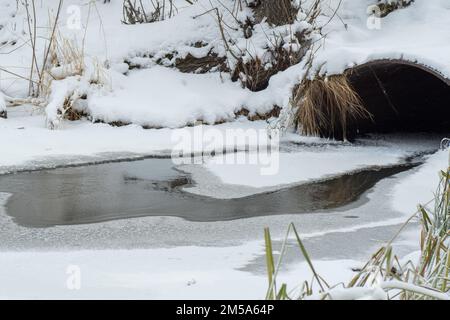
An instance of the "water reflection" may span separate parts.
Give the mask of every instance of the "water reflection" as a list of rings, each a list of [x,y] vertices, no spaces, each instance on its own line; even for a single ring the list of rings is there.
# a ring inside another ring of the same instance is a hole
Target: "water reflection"
[[[92,166],[68,168],[0,176],[0,191],[14,193],[7,205],[7,211],[18,224],[31,227],[44,227],[58,225],[87,223],[141,216],[176,216],[195,221],[220,221],[266,215],[313,212],[319,210],[335,209],[353,202],[380,180],[403,171],[410,169],[413,165],[406,165],[376,170],[369,170],[342,176],[330,180],[302,185],[269,193],[253,195],[245,198],[221,200],[192,195],[180,191],[180,187],[191,184],[190,176],[174,169],[171,161],[167,159],[149,159],[140,161],[113,163]]]

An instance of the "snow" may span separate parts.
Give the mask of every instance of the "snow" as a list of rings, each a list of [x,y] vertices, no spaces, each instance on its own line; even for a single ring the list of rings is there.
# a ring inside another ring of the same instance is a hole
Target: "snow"
[[[236,270],[257,254],[261,254],[263,250],[262,243],[250,243],[242,246],[221,248],[181,247],[171,249],[82,251],[37,253],[31,252],[1,252],[2,262],[0,269],[0,298],[17,299],[193,299],[235,299],[263,299],[267,289],[267,276]],[[342,261],[317,261],[316,267],[320,273],[332,280],[342,281],[352,274],[351,269],[357,262],[348,260]],[[306,263],[299,263],[291,270],[280,274],[280,280],[291,282],[303,276],[310,278]],[[73,270],[80,273],[80,288],[70,287]],[[10,270],[15,270],[13,275]],[[206,259],[209,263],[205,264]]]
[[[87,105],[83,107],[92,115],[91,119],[109,122],[117,121],[155,127],[179,127],[201,121],[210,124],[217,122],[235,120],[234,112],[246,107],[251,114],[268,112],[276,105],[283,108],[288,106],[292,88],[305,73],[304,61],[272,77],[268,88],[259,92],[251,92],[240,87],[238,82],[232,83],[228,75],[215,72],[206,75],[184,74],[172,68],[177,58],[182,58],[189,54],[200,57],[211,51],[223,57],[226,53],[214,10],[207,12],[213,7],[221,8],[227,25],[233,26],[237,23],[222,6],[232,7],[231,0],[217,1],[201,0],[191,6],[185,5],[182,0],[177,2],[177,14],[170,19],[154,23],[130,25],[122,24],[122,3],[118,1],[104,4],[100,2],[81,3],[76,0],[64,1],[59,24],[59,31],[69,43],[81,49],[87,69],[92,69],[92,64],[96,64],[95,70],[85,70],[84,81],[89,81],[94,71],[104,73],[104,80],[87,91],[83,84],[82,91],[90,93]],[[435,70],[450,79],[450,64],[446,62],[450,49],[448,44],[450,9],[448,1],[442,0],[429,1],[417,0],[408,7],[395,11],[375,23],[380,23],[379,28],[371,28],[367,8],[374,3],[370,0],[359,1],[344,0],[339,7],[340,0],[323,1],[324,16],[316,23],[325,25],[323,32],[327,36],[316,43],[316,47],[321,46],[316,55],[311,73],[334,74],[341,73],[347,68],[377,59],[400,59],[418,63]],[[6,43],[0,49],[0,66],[24,77],[28,76],[32,50],[21,35],[23,31],[27,32],[26,14],[22,7],[14,16],[15,0],[4,0],[0,16],[0,23],[5,26],[0,31],[0,39]],[[226,30],[227,37],[233,39],[232,50],[244,53],[244,60],[257,56],[264,60],[266,50],[275,34],[289,42],[292,32],[310,27],[303,20],[291,26],[271,28],[265,23],[258,24],[253,31],[251,41],[244,38],[239,30],[232,27]],[[37,2],[38,27],[37,60],[42,61],[46,38],[49,32],[47,15],[55,15],[58,2]],[[0,90],[11,97],[26,96],[29,82],[0,71]],[[50,127],[57,127],[59,120],[55,113],[61,99],[50,99],[50,106],[46,109]],[[62,65],[50,70],[58,79],[67,72]],[[143,70],[129,70],[126,61],[142,66]],[[64,85],[53,87],[57,92],[52,94],[62,98]],[[245,9],[238,17],[243,20],[252,13]],[[338,6],[338,18],[329,21],[329,17]],[[14,54],[5,54],[13,50]]]
[[[0,114],[2,111],[6,111],[7,110],[6,107],[6,102],[3,94],[0,90]]]
[[[201,121],[207,124],[227,121],[232,123],[201,127],[220,130],[265,129],[268,123],[262,121],[250,122],[234,115],[244,107],[252,114],[266,114],[275,105],[285,108],[289,105],[292,89],[305,73],[304,61],[272,76],[267,89],[252,93],[223,73],[184,74],[173,68],[176,59],[190,54],[198,58],[211,51],[221,56],[226,55],[214,11],[205,14],[212,6],[230,5],[230,1],[201,0],[192,6],[180,6],[177,16],[161,22],[137,25],[122,25],[122,2],[65,0],[58,29],[67,42],[82,49],[83,73],[79,74],[70,60],[49,70],[57,80],[53,81],[46,106],[8,107],[8,119],[0,119],[2,150],[0,157],[0,173],[19,170],[152,156],[169,156],[175,144],[174,136],[192,135],[196,128],[175,129]],[[448,165],[448,152],[443,151],[427,156],[425,165],[393,178],[394,187],[384,180],[366,195],[368,204],[361,199],[344,213],[355,215],[361,210],[361,222],[349,222],[336,212],[253,219],[249,221],[202,225],[155,218],[105,224],[37,230],[16,226],[2,211],[0,228],[7,239],[1,246],[21,247],[25,238],[28,245],[24,251],[5,250],[0,253],[0,298],[215,298],[253,299],[263,298],[267,287],[265,274],[241,270],[264,255],[261,231],[263,223],[279,230],[286,228],[288,219],[300,222],[304,238],[319,242],[320,237],[330,236],[333,250],[347,238],[367,249],[374,244],[363,231],[384,232],[390,227],[396,227],[415,211],[417,202],[425,203],[432,199],[438,180],[438,171]],[[448,0],[416,0],[410,7],[398,10],[379,21],[381,28],[368,28],[367,8],[374,0],[344,0],[338,11],[338,19],[327,21],[340,0],[323,1],[328,15],[321,18],[326,36],[320,42],[311,74],[340,74],[348,68],[378,59],[399,59],[421,64],[450,79],[450,4]],[[279,153],[279,169],[275,175],[261,175],[261,165],[220,164],[226,155],[218,155],[197,166],[196,186],[186,191],[214,196],[230,187],[240,193],[229,193],[229,198],[253,194],[376,166],[396,165],[417,152],[431,149],[377,139],[374,145],[349,145],[321,139],[288,135],[284,141],[308,145],[304,149]],[[24,8],[15,13],[16,0],[1,0],[0,8],[0,112],[5,110],[11,98],[28,97],[29,81],[20,77],[29,77],[32,52],[26,33],[28,29]],[[274,33],[288,41],[292,31],[311,27],[303,22],[287,27],[270,28],[265,22],[258,25],[250,42],[232,28],[227,28],[227,36],[233,40],[233,50],[244,53],[244,61],[252,56],[263,57]],[[168,240],[156,247],[146,248],[95,250],[79,243],[95,234],[111,247],[112,235],[128,236],[114,241],[136,246],[155,241],[157,232],[146,232],[147,242],[132,237],[149,221],[159,227],[158,232],[176,238],[177,245],[166,248]],[[360,263],[340,246],[344,260],[316,244],[313,248],[325,258],[314,263],[319,273],[331,283],[348,280],[352,273],[350,268]],[[55,16],[58,1],[36,1],[38,20],[37,60],[42,61],[50,29],[47,22]],[[61,121],[62,107],[69,94],[79,97],[87,93],[87,102],[75,105],[76,109],[89,113],[89,118],[73,122]],[[305,263],[296,263],[280,275],[282,280],[298,286],[300,279],[310,278]],[[81,266],[82,277],[81,290],[69,290],[66,285],[68,279],[67,266]],[[240,238],[240,245],[216,246],[217,234]],[[56,240],[58,247],[37,251],[28,246],[39,243],[49,243]],[[133,123],[122,128],[94,122],[93,121]],[[418,248],[415,241],[407,237],[401,245]],[[224,10],[224,18],[230,26],[237,22]],[[354,292],[335,292],[336,297],[354,296]],[[370,297],[381,292],[375,288],[363,293]],[[77,248],[62,248],[63,239]],[[131,70],[127,63],[138,65],[143,69]],[[251,13],[246,9],[239,17],[243,20]],[[245,142],[231,146],[244,150]],[[198,238],[197,245],[188,244],[194,236]],[[203,245],[209,239],[214,247]],[[184,151],[202,152],[195,148]],[[159,129],[144,130],[141,126]],[[339,242],[332,241],[337,233]],[[79,26],[76,18],[80,9]]]
[[[365,147],[366,148],[337,148],[333,150],[303,151],[299,153],[279,153],[278,173],[271,175],[262,175],[261,170],[265,164],[259,163],[254,165],[250,164],[226,164],[227,155],[223,155],[215,157],[206,163],[205,168],[220,178],[223,183],[230,184],[239,184],[258,188],[279,185],[295,183],[302,183],[313,180],[322,179],[330,176],[373,166],[385,166],[397,164],[404,154],[399,151],[396,153],[389,149]],[[235,155],[237,157],[244,156],[242,152]]]
[[[370,139],[360,139],[354,144],[310,137],[301,137],[297,135],[286,135],[282,140],[280,152],[269,154],[250,152],[239,152],[231,154],[221,154],[179,167],[180,169],[191,174],[196,184],[183,190],[192,193],[215,198],[229,199],[240,198],[260,193],[264,193],[314,181],[315,182],[368,169],[376,170],[383,167],[389,167],[406,163],[409,157],[422,153],[434,152],[439,144],[439,138],[419,135],[405,136],[398,136],[394,135],[380,136],[373,135]],[[429,168],[445,167],[445,163],[436,161]],[[295,147],[285,147],[293,142]],[[432,180],[426,185],[434,185]]]
[[[184,57],[188,54],[199,57],[212,50],[221,56],[225,53],[214,13],[200,15],[215,5],[203,0],[192,6],[178,5],[178,14],[169,20],[148,24],[126,25],[119,23],[122,19],[122,3],[118,1],[105,4],[92,2],[81,5],[77,0],[64,1],[58,29],[65,36],[59,41],[66,41],[83,53],[85,68],[80,78],[72,72],[74,62],[63,61],[64,65],[50,69],[51,75],[59,81],[53,81],[46,111],[48,128],[60,128],[62,103],[66,97],[77,91],[88,94],[87,104],[76,108],[88,112],[92,121],[133,123],[154,128],[167,127],[180,127],[200,121],[209,124],[225,121],[233,121],[237,118],[234,113],[244,108],[250,111],[250,115],[267,113],[275,106],[288,104],[290,90],[295,83],[292,72],[286,72],[271,81],[269,90],[258,93],[252,93],[242,88],[238,82],[232,83],[228,74],[213,73],[205,74],[184,74],[175,69],[158,66],[155,61],[166,66],[173,66],[175,59]],[[27,78],[30,69],[15,67],[29,64],[32,52],[20,35],[21,28],[27,33],[26,15],[21,7],[13,19],[9,16],[16,4],[9,0],[4,5],[10,10],[2,12],[7,27],[0,31],[4,36],[13,37],[17,43],[0,48],[1,57],[0,66]],[[0,90],[14,97],[27,95],[29,83],[22,79],[0,72]],[[57,2],[37,3],[37,17],[56,14]],[[48,19],[38,19],[38,31],[42,38],[48,37]],[[42,62],[45,43],[38,36],[37,47],[37,60]],[[74,6],[80,10],[80,26],[74,26],[71,19]],[[263,30],[257,30],[259,45],[252,44],[255,48],[268,43]],[[97,85],[86,86],[95,73],[103,75]],[[140,65],[144,70],[130,70],[125,61]],[[208,45],[201,47],[192,45],[200,42]],[[59,60],[68,60],[62,54]],[[6,54],[9,50],[14,50],[14,54]],[[166,54],[171,54],[173,58],[167,59]],[[88,31],[85,38],[84,30],[85,26]],[[239,45],[247,47],[246,42]]]
[[[417,205],[419,204],[424,205],[430,202],[430,200],[434,199],[435,192],[440,180],[440,170],[445,170],[446,166],[450,166],[449,150],[444,150],[427,157],[425,164],[419,167],[413,174],[396,185],[393,191],[392,205],[397,210],[406,214],[410,215],[417,210]],[[416,201],[411,202],[411,198]]]
[[[406,172],[381,182],[367,196],[371,199],[364,206],[351,208],[341,213],[312,214],[265,217],[221,223],[193,223],[174,218],[148,217],[86,225],[33,229],[18,226],[5,217],[0,208],[1,230],[9,240],[1,242],[7,246],[23,241],[26,246],[20,250],[2,249],[0,271],[0,297],[26,299],[95,299],[99,298],[112,299],[230,299],[263,299],[267,288],[267,278],[264,270],[254,269],[264,258],[264,245],[261,232],[263,224],[271,226],[276,251],[289,221],[294,221],[312,257],[314,265],[319,274],[332,284],[342,282],[347,283],[353,274],[351,268],[360,267],[372,252],[372,247],[378,247],[381,239],[390,238],[404,221],[404,215],[389,211],[396,198],[392,188],[409,180],[415,173]],[[301,280],[310,280],[312,276],[305,262],[299,262],[299,252],[292,247],[293,262],[288,258],[279,275],[279,283],[286,282],[290,290],[299,285]],[[149,248],[124,250],[120,248],[93,250],[84,242],[90,238],[93,246],[112,246],[116,243],[140,244]],[[395,247],[417,248],[417,231],[415,227],[410,236],[401,238]],[[81,275],[80,290],[70,290],[67,285],[78,266]],[[35,250],[28,248],[36,240],[51,248]],[[445,166],[447,160],[435,155],[437,167]],[[342,215],[360,215],[360,219],[342,220]],[[241,242],[237,245],[220,246],[224,240]],[[429,179],[424,183],[430,191],[435,182]],[[335,292],[337,298],[349,293],[340,291]],[[412,199],[400,199],[404,204],[410,203]],[[74,248],[66,248],[68,238]],[[372,297],[374,292],[368,290],[367,297]],[[151,229],[145,228],[149,223],[155,226]],[[140,233],[143,238],[132,238]],[[357,247],[361,244],[362,252]]]
[[[218,73],[202,74],[183,74],[168,68],[157,66],[150,69],[130,73],[127,77],[123,76],[115,81],[111,92],[104,94],[99,93],[89,97],[87,112],[92,116],[93,120],[101,120],[108,123],[118,121],[137,124],[150,127],[167,127],[171,128],[180,127],[195,123],[200,120],[207,124],[213,124],[217,122],[235,120],[235,112],[240,110],[244,105],[249,92],[241,88],[239,84],[226,81],[227,76]]]
[[[447,22],[450,18],[450,3],[445,0],[417,0],[408,7],[396,10],[384,18],[372,21],[367,13],[367,8],[375,2],[368,0],[360,1],[348,0],[343,2],[338,12],[343,20],[335,19],[328,24],[323,32],[327,34],[322,47],[318,52],[315,58],[315,65],[324,74],[338,74],[351,67],[375,60],[390,59],[404,60],[417,63],[435,70],[442,74],[445,78],[450,79],[450,65],[447,58],[450,51],[449,38],[450,26]],[[334,6],[329,6],[335,9],[338,1],[333,0]],[[345,29],[344,22],[348,29]],[[324,21],[328,21],[325,16]]]
[[[140,126],[134,125],[115,127],[105,124],[97,124],[84,120],[62,123],[59,130],[48,130],[45,125],[45,115],[30,106],[12,108],[7,119],[0,118],[0,128],[2,139],[2,146],[6,151],[1,153],[0,162],[0,171],[4,171],[9,166],[25,166],[35,161],[50,163],[54,159],[64,158],[67,165],[80,156],[90,156],[91,158],[80,162],[90,162],[101,159],[104,153],[113,154],[108,158],[126,158],[147,155],[163,155],[170,157],[172,148],[179,142],[172,137],[186,135],[190,136],[196,127],[179,129],[144,129]],[[244,120],[231,123],[214,126],[214,129],[224,133],[227,130],[240,130],[250,128],[257,130],[264,130],[268,125],[263,121],[252,122]],[[202,145],[197,149],[190,149],[186,152],[202,152]],[[245,148],[245,143],[231,146]]]

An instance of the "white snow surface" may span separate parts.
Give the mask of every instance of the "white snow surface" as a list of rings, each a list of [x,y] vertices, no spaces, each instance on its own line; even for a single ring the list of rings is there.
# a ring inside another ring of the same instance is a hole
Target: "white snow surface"
[[[175,58],[190,54],[200,57],[210,50],[220,55],[226,54],[214,13],[202,14],[211,9],[209,0],[201,0],[193,6],[179,7],[179,13],[174,18],[152,24],[128,25],[121,24],[122,15],[121,0],[105,4],[101,1],[65,0],[58,28],[66,38],[81,46],[87,26],[84,54],[89,73],[81,79],[73,77],[52,87],[52,103],[46,108],[8,107],[9,119],[0,119],[0,134],[3,150],[0,156],[0,173],[14,167],[34,165],[38,167],[63,158],[64,164],[152,154],[169,154],[174,142],[171,138],[177,128],[201,120],[208,124],[235,119],[234,112],[244,107],[252,113],[265,113],[275,105],[286,108],[293,87],[305,72],[303,64],[296,65],[272,77],[267,89],[254,93],[242,88],[225,74],[183,74],[166,66],[172,66]],[[262,242],[253,242],[234,247],[186,247],[137,250],[94,250],[38,252],[32,251],[0,252],[0,298],[231,298],[263,298],[267,285],[266,277],[237,270],[263,251]],[[341,73],[346,69],[375,59],[401,59],[419,63],[439,72],[450,80],[450,4],[448,0],[416,0],[410,7],[398,10],[381,19],[380,29],[368,29],[367,7],[376,0],[343,0],[335,19],[328,23],[328,17],[323,17],[325,38],[316,44],[321,46],[314,63],[315,70],[328,75]],[[365,165],[387,165],[396,163],[409,152],[380,147],[326,149],[319,152],[307,151],[297,154],[282,154],[278,176],[260,176],[258,166],[220,166],[215,163],[219,156],[202,166],[225,184],[239,184],[257,188],[303,182],[357,169]],[[32,52],[29,41],[22,33],[28,29],[24,8],[15,13],[16,0],[1,0],[0,8],[0,69],[0,111],[5,109],[3,94],[13,97],[27,97],[29,82],[19,77],[29,77]],[[427,163],[399,182],[392,194],[386,194],[386,198],[395,210],[410,215],[416,208],[416,202],[425,203],[432,199],[438,179],[437,171],[448,164],[448,152],[439,152],[427,158]],[[47,130],[46,121],[55,119],[65,85],[88,92],[87,104],[79,107],[89,112],[92,120],[131,122],[135,124],[118,128],[85,120],[61,123],[57,130]],[[47,38],[51,31],[48,27],[49,16],[54,17],[59,0],[36,1],[38,20],[37,60],[42,62]],[[315,261],[315,266],[330,283],[347,281],[356,262],[349,260]],[[266,33],[268,26],[262,23],[251,43],[229,30],[237,48],[246,49],[253,55],[262,54],[267,43]],[[299,279],[311,278],[304,263],[281,275],[281,279],[294,286],[299,284]],[[69,290],[67,268],[71,265],[81,266],[81,290]],[[218,130],[267,127],[264,121],[252,123],[239,119],[232,123],[215,126]],[[81,28],[72,28],[73,8],[81,10]],[[391,221],[375,221],[371,227],[402,223],[404,217],[396,217]],[[102,74],[102,86],[86,86],[96,72]],[[336,8],[340,0],[324,1],[324,8]],[[124,60],[143,66],[143,70],[130,70]],[[168,128],[144,130],[139,125]],[[178,55],[170,59],[165,55],[175,51]],[[192,46],[198,42],[207,43],[202,47]],[[279,28],[280,34],[286,35],[286,28]],[[305,26],[299,24],[293,27],[300,29]],[[155,65],[160,58],[162,66]],[[232,0],[222,0],[226,5]]]
[[[427,140],[427,136],[415,135],[394,135],[380,136],[374,135],[367,139],[360,139],[354,144],[311,137],[303,137],[288,133],[282,140],[280,151],[270,154],[243,151],[230,154],[220,154],[195,163],[182,166],[181,170],[191,173],[197,185],[183,189],[188,192],[216,198],[238,198],[260,193],[267,192],[310,182],[328,179],[344,174],[349,174],[363,170],[371,169],[376,170],[383,167],[389,167],[405,163],[409,157],[419,153],[434,153],[440,141],[437,137]],[[440,158],[433,161],[437,156],[428,156],[423,160],[428,164],[419,167],[429,168],[425,174],[429,174],[433,177],[437,176],[438,168],[445,168],[445,161]],[[284,148],[284,143],[294,143],[300,144],[292,150]],[[437,181],[431,180],[427,183],[422,183],[424,187],[437,185]],[[423,197],[417,197],[422,201]]]
[[[417,210],[417,205],[419,204],[424,205],[430,203],[434,198],[437,187],[441,177],[440,170],[445,170],[446,166],[450,167],[450,159],[448,150],[444,150],[427,157],[425,164],[421,166],[411,175],[403,180],[394,188],[392,202],[393,208],[406,214],[411,214]],[[410,200],[412,199],[416,200],[413,202]],[[431,202],[432,205],[435,202]]]
[[[310,151],[304,151],[297,153],[280,153],[278,166],[279,170],[274,174],[262,175],[261,170],[266,166],[263,164],[226,164],[227,155],[221,155],[213,158],[205,164],[205,168],[220,178],[223,183],[230,184],[244,185],[256,188],[295,183],[301,183],[331,176],[340,173],[352,171],[373,166],[390,165],[397,164],[405,154],[400,150],[392,150],[388,148],[373,147],[355,148],[328,148],[324,150]],[[238,153],[235,157],[244,156],[242,153]]]
[[[446,0],[417,0],[408,7],[396,10],[385,17],[375,21],[371,20],[367,13],[367,8],[376,2],[371,0],[347,0],[342,2],[338,12],[342,20],[334,19],[327,25],[324,31],[327,35],[314,61],[317,67],[322,66],[321,73],[336,74],[342,73],[345,69],[374,60],[391,59],[404,60],[417,63],[435,70],[442,74],[445,78],[450,79],[450,64],[448,58],[450,47],[449,41],[450,37],[450,2]],[[336,8],[339,1],[333,0],[332,8]]]
[[[244,266],[256,253],[261,254],[263,250],[261,243],[253,242],[241,246],[220,248],[214,247],[181,247],[168,249],[130,250],[119,250],[56,252],[1,252],[2,263],[0,267],[0,299],[190,299],[264,299],[267,288],[267,278],[263,275],[257,275],[236,269]],[[315,267],[322,275],[335,282],[344,281],[352,275],[351,268],[359,263],[349,260],[341,261],[317,261]],[[298,263],[295,267],[280,274],[280,280],[292,283],[301,277],[311,277],[306,263]],[[76,290],[70,276],[74,274],[74,269],[80,276],[80,287]],[[10,271],[15,269],[14,276]]]
[[[106,153],[113,154],[108,158],[125,158],[146,155],[161,155],[170,156],[172,148],[180,142],[175,138],[185,135],[189,137],[193,134],[193,130],[199,127],[178,129],[145,129],[137,125],[131,125],[120,127],[115,127],[105,124],[97,124],[84,120],[65,122],[59,130],[48,130],[45,125],[45,115],[31,106],[11,108],[8,119],[0,118],[0,130],[3,141],[1,145],[5,148],[0,157],[0,172],[7,167],[14,166],[24,166],[36,160],[41,163],[50,163],[55,159],[65,159],[65,164],[71,163],[81,156],[90,156],[80,162],[89,162],[103,159],[101,155]],[[223,133],[228,130],[240,130],[249,128],[263,131],[268,125],[263,121],[251,122],[245,119],[241,121],[214,126],[213,129]],[[190,148],[185,152],[202,152],[202,145],[197,148]],[[245,148],[245,144],[232,144],[232,147]],[[213,126],[204,126],[205,130]]]
[[[213,73],[197,75],[187,74],[181,74],[175,70],[159,66],[155,66],[149,69],[131,73],[127,76],[118,77],[114,83],[112,92],[104,94],[98,93],[90,97],[87,110],[94,120],[100,119],[107,123],[118,121],[143,125],[153,127],[182,127],[200,120],[208,124],[213,124],[217,122],[234,120],[236,112],[240,110],[249,94],[248,90],[242,90],[239,84],[228,81],[223,81],[219,73]]]

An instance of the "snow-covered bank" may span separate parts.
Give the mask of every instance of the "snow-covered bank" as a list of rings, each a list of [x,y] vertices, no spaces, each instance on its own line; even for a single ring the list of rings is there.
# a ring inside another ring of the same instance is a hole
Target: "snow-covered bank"
[[[170,157],[174,147],[180,148],[179,138],[186,135],[191,139],[198,127],[178,129],[145,129],[136,125],[116,127],[105,124],[94,124],[85,120],[65,122],[59,130],[48,130],[45,126],[45,116],[29,105],[10,109],[8,120],[0,118],[0,128],[3,152],[0,158],[0,172],[28,168],[51,167],[57,165],[79,164],[100,161],[135,158],[151,155],[160,155]],[[223,182],[230,184],[242,184],[254,187],[292,183],[321,178],[327,175],[374,165],[385,165],[398,163],[402,159],[413,154],[435,150],[438,146],[439,137],[422,135],[410,136],[376,136],[372,139],[363,139],[355,145],[315,138],[301,137],[291,133],[282,138],[282,143],[293,143],[298,144],[293,153],[281,153],[280,172],[276,175],[262,176],[256,177],[261,165],[218,165],[213,163],[221,157],[216,157],[206,163],[204,167],[220,178],[230,179]],[[246,139],[236,139],[231,141],[208,141],[187,146],[187,153],[213,150],[217,148],[228,147],[244,150],[267,145],[268,141],[264,139],[253,141]],[[264,130],[268,127],[266,121],[250,121],[243,119],[238,121],[212,126],[202,126],[203,133],[211,129],[225,137],[228,132],[238,134],[249,130]],[[236,181],[244,170],[247,178],[241,182]],[[312,168],[312,162],[323,159]],[[318,146],[313,151],[310,146]],[[333,163],[334,169],[327,165]]]
[[[63,3],[58,28],[65,42],[80,48],[85,71],[81,75],[69,77],[72,85],[67,92],[52,93],[47,102],[47,117],[52,127],[58,123],[63,101],[52,99],[57,95],[61,97],[74,91],[87,98],[80,106],[75,104],[74,108],[88,113],[92,120],[132,123],[154,127],[179,127],[199,121],[210,123],[235,120],[234,113],[244,108],[252,114],[265,114],[275,106],[282,108],[289,106],[292,89],[301,79],[306,70],[303,61],[273,75],[264,90],[253,92],[241,87],[239,81],[232,83],[229,72],[219,72],[217,68],[206,74],[184,73],[175,68],[176,61],[190,56],[200,59],[210,53],[223,57],[230,55],[222,37],[213,8],[219,8],[227,25],[236,26],[236,20],[224,7],[233,8],[233,1],[211,1],[201,0],[190,6],[180,0],[176,16],[164,21],[130,25],[123,24],[122,1],[105,3],[94,1],[80,4],[78,0],[68,0]],[[317,25],[324,25],[323,38],[311,37],[321,46],[316,52],[313,69],[321,74],[338,74],[349,68],[379,59],[398,59],[420,64],[438,72],[445,78],[450,78],[450,64],[446,63],[450,48],[446,39],[450,33],[449,25],[450,7],[446,0],[429,1],[417,0],[406,8],[395,10],[387,16],[379,19],[368,14],[368,8],[376,2],[372,0],[356,1],[325,0],[322,4],[323,14],[318,18]],[[0,21],[5,27],[0,30],[1,54],[0,66],[9,73],[0,72],[0,90],[11,96],[22,97],[27,95],[32,51],[22,33],[27,33],[26,10],[11,0],[2,2]],[[292,33],[309,27],[300,11],[294,24],[275,27],[263,22],[255,24],[250,40],[243,37],[240,26],[226,28],[226,35],[234,50],[243,54],[245,61],[258,57],[264,64],[268,48],[280,39],[268,35],[276,34],[288,43]],[[42,61],[45,53],[46,40],[49,36],[48,15],[55,16],[59,1],[36,3],[38,29],[36,48],[37,61]],[[242,19],[253,16],[252,9],[244,8],[237,16]],[[50,91],[63,91],[64,85],[51,85]],[[49,72],[64,72],[65,65],[58,65]],[[230,68],[237,62],[229,58]]]
[[[73,75],[67,70],[69,61],[62,61],[49,72],[59,75],[49,89],[51,93],[45,103],[48,122],[52,128],[58,126],[65,95],[75,91],[81,96],[86,95],[88,99],[84,104],[75,108],[88,113],[93,121],[132,123],[153,127],[178,127],[201,121],[209,124],[225,121],[233,121],[236,117],[234,113],[244,108],[252,115],[263,115],[273,109],[274,105],[284,105],[288,103],[291,89],[299,74],[288,72],[279,75],[270,85],[270,90],[254,93],[242,88],[239,82],[231,82],[229,74],[217,72],[202,74],[184,74],[174,67],[176,59],[188,56],[201,57],[211,52],[222,56],[226,54],[214,14],[203,14],[214,6],[223,5],[217,1],[210,2],[202,0],[190,6],[179,0],[176,16],[168,20],[145,24],[126,25],[122,23],[122,1],[107,3],[93,1],[81,4],[78,0],[63,1],[58,27],[62,38],[57,40],[71,45],[78,50],[84,65],[82,74]],[[14,97],[24,97],[29,87],[28,77],[30,73],[29,63],[32,59],[32,52],[21,34],[28,33],[26,10],[20,5],[16,13],[15,0],[7,0],[3,5],[0,20],[6,27],[0,31],[0,39],[5,39],[4,45],[0,50],[1,55],[0,66],[10,73],[0,73],[0,90]],[[46,40],[49,36],[48,16],[56,16],[58,5],[57,1],[36,4],[38,31],[36,57],[39,62],[44,59]],[[265,30],[254,30],[259,36],[252,41],[256,51],[261,51],[260,47],[267,44]],[[238,46],[249,49],[243,38]],[[225,18],[231,22],[236,22],[227,12]],[[239,31],[234,30],[233,37],[241,37]],[[232,2],[227,0],[224,5],[231,6]],[[245,9],[242,15],[250,14]],[[6,54],[13,49],[15,54]],[[66,60],[63,54],[58,59]],[[287,32],[281,27],[280,32]]]
[[[444,170],[450,165],[449,150],[444,150],[427,157],[425,164],[416,169],[414,173],[396,185],[393,191],[392,204],[395,209],[406,214],[411,214],[417,210],[417,205],[420,204],[424,205],[430,202],[435,197],[435,192],[440,180],[439,170]],[[414,202],[410,200],[414,198]]]
[[[136,125],[130,125],[116,128],[106,124],[96,124],[83,120],[72,122],[65,122],[61,130],[48,130],[45,126],[45,116],[29,106],[13,108],[10,112],[9,119],[0,119],[0,128],[3,152],[0,158],[0,171],[6,171],[15,167],[45,167],[55,161],[63,159],[61,165],[73,163],[94,162],[98,160],[113,160],[119,158],[130,158],[153,154],[170,156],[172,148],[180,142],[175,137],[192,134],[194,128],[176,130],[166,129],[145,129]],[[244,120],[231,123],[213,126],[215,130],[223,133],[227,130],[247,129],[264,130],[268,125],[263,121],[256,121],[252,122]],[[232,143],[233,147],[245,147],[245,140],[241,145]],[[188,150],[194,152],[201,151],[202,145],[198,150],[194,148]],[[79,159],[81,156],[90,156],[92,159]]]
[[[439,72],[448,79],[450,78],[450,65],[447,58],[450,50],[450,46],[447,41],[442,42],[442,39],[448,39],[450,32],[450,26],[447,22],[450,18],[450,5],[448,1],[442,0],[429,1],[425,0],[416,0],[410,6],[394,11],[384,18],[368,17],[368,8],[376,1],[368,0],[362,1],[343,1],[338,14],[343,18],[343,23],[337,19],[332,21],[325,29],[330,32],[327,37],[323,48],[319,51],[315,62],[318,66],[323,65],[322,71],[329,74],[342,73],[345,69],[371,61],[383,59],[401,59],[421,64]],[[327,10],[332,10],[333,6]]]
[[[213,124],[217,122],[234,120],[236,117],[235,113],[239,111],[245,103],[245,98],[249,94],[236,83],[227,82],[222,83],[221,77],[218,73],[199,75],[181,74],[176,71],[158,66],[150,69],[132,73],[128,76],[123,76],[115,82],[113,92],[106,95],[97,94],[89,98],[87,113],[91,115],[94,121],[99,120],[109,123],[119,121],[126,123],[132,123],[150,127],[167,127],[171,128],[182,127],[200,120],[207,124]]]

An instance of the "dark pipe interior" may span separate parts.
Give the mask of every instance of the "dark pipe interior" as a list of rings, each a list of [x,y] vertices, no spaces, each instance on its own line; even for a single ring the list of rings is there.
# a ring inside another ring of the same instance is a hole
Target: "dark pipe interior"
[[[354,136],[363,133],[380,132],[384,133],[391,132],[450,132],[450,83],[432,71],[410,64],[394,62],[373,62],[353,69],[349,76],[350,82],[361,98],[364,105],[373,116],[373,120],[357,120],[352,123],[349,129],[350,134]]]

